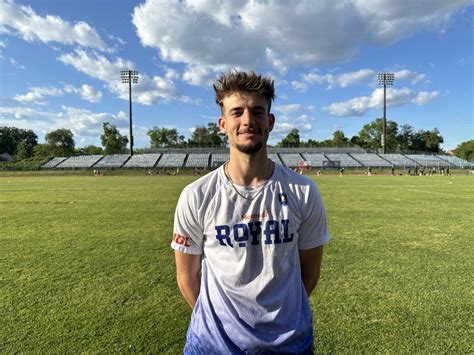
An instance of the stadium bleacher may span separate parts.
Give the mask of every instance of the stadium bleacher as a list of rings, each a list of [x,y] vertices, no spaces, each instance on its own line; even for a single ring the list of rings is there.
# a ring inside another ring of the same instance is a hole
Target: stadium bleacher
[[[362,165],[348,154],[346,153],[339,153],[341,154],[335,153],[327,153],[329,154],[325,154],[328,159],[333,162],[340,162],[340,166],[343,167],[361,167]]]
[[[365,167],[390,167],[394,164],[389,163],[389,162],[378,155],[374,153],[351,153],[350,155]]]
[[[284,165],[288,167],[298,167],[302,161],[306,163],[304,158],[299,154],[293,153],[280,153],[280,157]]]
[[[320,168],[324,166],[324,162],[325,162],[329,161],[323,153],[303,153],[302,155],[311,167],[316,167]]]
[[[66,168],[75,169],[83,169],[90,168],[100,160],[104,156],[100,155],[84,155],[80,156],[73,156],[68,158],[56,166],[56,168],[60,168],[62,169]]]
[[[129,159],[130,155],[128,154],[117,154],[113,155],[108,155],[104,156],[101,160],[94,165],[94,168],[119,168],[123,166],[125,162]]]
[[[468,161],[455,156],[451,156],[445,155],[447,156],[437,156],[441,159],[444,160],[448,163],[450,167],[465,168],[473,168],[474,164]]]
[[[419,165],[414,161],[408,158],[401,154],[394,154],[396,153],[391,154],[387,153],[388,154],[381,154],[380,156],[392,163],[394,167],[404,167],[402,168],[409,167],[415,167]]]
[[[230,157],[230,154],[228,153],[212,153],[211,156],[211,168],[216,168],[220,166],[226,162],[229,161]]]
[[[134,154],[124,165],[123,167],[128,168],[147,168],[149,169],[154,167],[161,155],[162,154]]]
[[[183,167],[184,162],[187,155],[186,153],[163,153],[157,165],[157,168],[179,168]]]
[[[415,161],[420,165],[424,167],[443,167],[448,166],[448,163],[437,156],[435,155],[410,154],[406,154],[406,157]]]
[[[185,166],[187,168],[208,168],[209,166],[209,157],[210,153],[190,153],[186,161]]]
[[[281,161],[279,157],[278,158],[278,154],[274,153],[269,153],[267,157],[275,163],[280,165],[284,165]]]
[[[63,161],[67,159],[66,157],[54,157],[46,163],[41,166],[42,169],[50,169],[54,168],[59,164],[63,162]]]

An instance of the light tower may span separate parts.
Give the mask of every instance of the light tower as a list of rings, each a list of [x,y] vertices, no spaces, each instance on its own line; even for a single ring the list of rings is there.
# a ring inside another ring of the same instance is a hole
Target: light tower
[[[132,118],[132,83],[136,84],[137,82],[138,84],[138,71],[127,70],[123,70],[122,72],[121,70],[121,75],[122,83],[128,83],[129,85],[129,123],[130,145],[130,154],[133,155],[133,141]]]
[[[386,147],[387,143],[386,130],[387,123],[386,116],[386,86],[389,85],[393,85],[394,79],[394,74],[392,73],[378,73],[378,83],[384,87],[384,102],[383,123],[383,131],[381,139],[381,143],[383,151],[383,154],[386,154]]]

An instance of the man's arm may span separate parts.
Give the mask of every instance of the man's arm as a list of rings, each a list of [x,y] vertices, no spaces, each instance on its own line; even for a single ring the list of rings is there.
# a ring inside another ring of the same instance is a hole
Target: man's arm
[[[300,261],[301,269],[301,274],[303,283],[308,296],[309,297],[315,288],[319,279],[322,259],[323,253],[323,245],[314,248],[306,250],[299,250]]]
[[[175,251],[175,256],[177,275],[177,284],[183,296],[193,310],[197,300],[200,290],[200,279],[201,259],[201,255],[188,254],[177,251]]]

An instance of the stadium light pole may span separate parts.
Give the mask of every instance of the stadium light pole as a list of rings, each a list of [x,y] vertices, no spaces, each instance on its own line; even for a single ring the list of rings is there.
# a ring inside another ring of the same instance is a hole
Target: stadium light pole
[[[383,151],[383,154],[386,154],[386,145],[387,141],[386,132],[387,127],[386,110],[386,86],[389,85],[393,85],[394,79],[394,74],[392,73],[378,73],[378,83],[384,87],[384,101],[383,122],[383,130],[381,139],[381,143]]]
[[[130,146],[130,154],[133,155],[133,147],[134,143],[133,139],[132,120],[132,83],[136,84],[137,82],[138,84],[138,71],[127,70],[123,70],[122,69],[121,74],[122,83],[128,83],[129,85],[129,124]]]

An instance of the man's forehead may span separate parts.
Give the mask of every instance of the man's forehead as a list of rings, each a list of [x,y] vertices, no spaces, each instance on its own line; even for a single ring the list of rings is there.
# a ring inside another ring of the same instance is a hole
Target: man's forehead
[[[225,96],[222,102],[225,109],[229,110],[236,107],[247,106],[247,105],[253,107],[260,106],[266,108],[268,107],[268,101],[260,95],[249,93],[242,93],[236,92],[238,93],[233,93]]]

